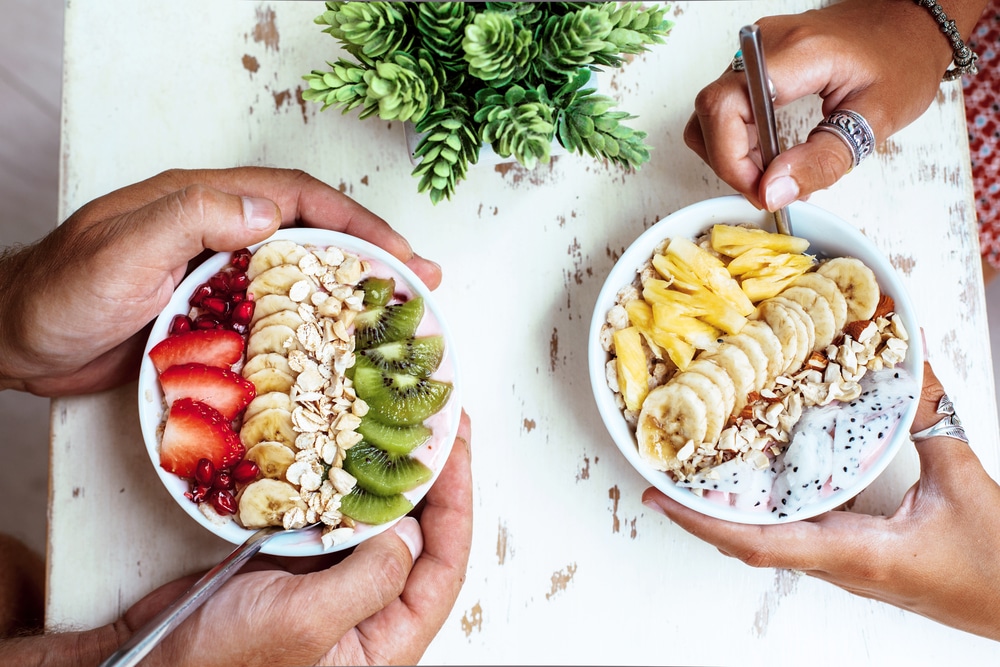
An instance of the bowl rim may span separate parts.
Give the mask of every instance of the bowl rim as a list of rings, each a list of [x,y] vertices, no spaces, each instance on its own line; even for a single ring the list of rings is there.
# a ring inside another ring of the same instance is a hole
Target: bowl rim
[[[212,522],[201,512],[196,504],[182,496],[188,485],[180,477],[163,469],[159,464],[159,446],[158,433],[163,417],[163,394],[156,371],[149,356],[150,349],[165,338],[171,320],[176,314],[188,311],[188,300],[193,290],[230,261],[232,252],[217,252],[189,273],[175,289],[168,303],[154,321],[143,351],[138,384],[138,405],[141,430],[145,447],[157,476],[175,502],[202,526],[217,536],[235,545],[241,544],[256,531],[241,527],[230,519],[224,526]],[[458,431],[461,414],[461,380],[453,335],[432,292],[408,266],[385,250],[363,239],[341,232],[319,228],[303,227],[281,228],[263,241],[247,246],[252,251],[272,241],[289,240],[305,245],[335,246],[359,256],[379,262],[403,278],[408,288],[424,299],[425,319],[430,315],[445,341],[445,353],[436,375],[452,382],[452,392],[441,412],[448,412],[446,438],[432,438],[420,448],[433,444],[437,449],[430,466],[434,475],[426,482],[404,494],[415,505],[423,498],[438,478],[448,458]],[[343,543],[324,549],[316,531],[275,536],[261,549],[262,553],[279,556],[309,556],[332,553],[349,549],[389,529],[401,518],[375,526],[367,525]]]
[[[650,484],[677,502],[704,515],[737,523],[768,525],[804,520],[834,509],[857,495],[871,484],[888,466],[906,441],[919,401],[915,400],[908,406],[893,434],[876,458],[871,460],[852,485],[836,491],[784,519],[770,512],[741,510],[697,495],[673,482],[666,473],[655,469],[644,461],[639,454],[635,433],[615,404],[612,391],[607,384],[605,366],[610,357],[600,344],[600,332],[618,291],[632,281],[639,266],[650,258],[655,247],[669,235],[685,235],[690,238],[709,229],[714,223],[748,223],[776,232],[772,215],[755,207],[741,195],[727,195],[702,201],[680,208],[655,222],[632,242],[610,269],[596,300],[588,337],[588,362],[592,392],[603,422],[616,446],[633,468]],[[864,261],[877,275],[880,285],[890,293],[909,336],[907,357],[902,364],[913,376],[919,388],[923,378],[923,350],[915,338],[919,330],[913,304],[897,271],[871,240],[855,227],[827,210],[806,202],[795,202],[789,207],[794,233],[802,226],[808,230],[801,235],[810,240],[810,251],[816,245],[833,251],[816,250],[834,255],[850,254]],[[813,232],[829,229],[837,231],[837,239],[824,238]]]

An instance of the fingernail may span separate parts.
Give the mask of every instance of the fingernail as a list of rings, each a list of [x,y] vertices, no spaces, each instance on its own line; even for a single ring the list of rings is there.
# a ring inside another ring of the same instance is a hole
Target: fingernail
[[[407,547],[414,562],[419,557],[422,552],[423,546],[423,541],[421,529],[417,520],[412,517],[405,517],[398,522],[394,528],[395,532]]]
[[[661,515],[666,516],[666,515],[662,507],[653,500],[651,499],[646,499],[642,501],[643,505],[649,509]]]
[[[790,204],[796,200],[799,194],[799,187],[795,180],[789,176],[782,176],[777,178],[769,183],[765,192],[765,199],[768,210],[772,211],[776,211]]]
[[[244,216],[248,229],[255,231],[261,231],[269,228],[273,225],[277,212],[277,207],[275,203],[269,199],[249,197],[244,196],[242,199]]]

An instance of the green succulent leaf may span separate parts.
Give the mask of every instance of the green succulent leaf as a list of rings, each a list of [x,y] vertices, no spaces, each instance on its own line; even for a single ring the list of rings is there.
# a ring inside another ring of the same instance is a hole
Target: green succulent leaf
[[[487,11],[476,15],[473,21],[465,29],[465,34],[462,44],[470,75],[498,87],[505,85],[516,77],[522,77],[535,51],[531,32],[521,26],[509,15],[505,13]]]
[[[411,28],[408,22],[410,12],[406,2],[327,2],[325,12],[317,18],[315,22],[329,26],[324,30],[348,46],[354,47],[369,58],[376,58],[391,53],[396,50],[408,50],[412,39],[410,35]]]
[[[413,127],[416,131],[424,135],[418,144],[414,156],[420,161],[412,173],[419,178],[418,192],[428,192],[433,203],[437,204],[443,199],[450,199],[458,182],[465,178],[469,164],[477,163],[482,142],[479,136],[473,116],[475,102],[458,93],[450,93],[441,109],[431,111]]]
[[[561,16],[551,16],[538,29],[536,39],[539,46],[538,66],[567,77],[582,66],[595,62],[594,55],[603,53],[612,57],[616,52],[615,46],[606,40],[613,27],[606,11],[595,7],[587,7],[578,11]]]
[[[476,97],[480,107],[473,118],[478,122],[483,143],[489,143],[496,153],[502,157],[515,156],[518,161],[528,169],[532,169],[538,161],[548,162],[555,130],[554,117],[556,111],[549,106],[543,89],[526,89],[514,84],[503,94],[487,89],[481,90]]]
[[[416,27],[422,39],[422,47],[432,54],[432,59],[437,60],[442,69],[464,71],[465,67],[462,43],[466,27],[471,21],[476,11],[466,2],[419,2],[417,6]]]
[[[328,63],[331,71],[314,70],[303,78],[310,87],[302,93],[303,99],[322,103],[322,110],[337,105],[345,113],[368,102],[368,86],[364,78],[365,68],[354,63],[341,59],[334,63]]]

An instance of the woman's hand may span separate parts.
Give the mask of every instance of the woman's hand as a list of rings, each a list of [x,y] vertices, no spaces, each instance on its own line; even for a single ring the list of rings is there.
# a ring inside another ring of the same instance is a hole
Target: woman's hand
[[[778,94],[774,104],[779,107],[813,93],[821,97],[824,116],[838,109],[850,109],[864,116],[873,130],[877,145],[921,115],[935,98],[944,73],[953,59],[951,45],[928,10],[906,0],[845,0],[827,7],[799,14],[769,17],[758,20],[770,77]],[[786,148],[762,173],[744,73],[727,71],[697,94],[694,112],[684,131],[685,142],[726,182],[755,205],[773,211],[835,183],[853,167],[852,152],[840,138],[828,132],[813,133],[804,143]],[[986,3],[982,0],[956,0],[945,7],[963,36],[968,36]]]
[[[813,519],[777,525],[760,526],[736,524],[707,517],[682,506],[652,488],[643,494],[644,505],[664,514],[687,531],[752,566],[800,570],[862,596],[880,600],[970,632],[1000,640],[1000,508],[1000,486],[990,478],[969,446],[956,439],[939,436],[915,443],[921,466],[921,477],[905,495],[899,508],[890,516],[871,516],[845,511],[833,511]],[[928,363],[924,366],[924,387],[911,433],[924,429],[941,419],[935,410],[944,391]]]
[[[93,392],[120,384],[136,376],[145,337],[144,328],[158,315],[187,271],[189,262],[207,251],[231,251],[262,241],[280,226],[304,225],[342,231],[377,244],[407,264],[432,289],[441,279],[440,267],[414,254],[406,240],[377,216],[338,191],[300,171],[259,168],[240,168],[226,170],[168,171],[90,202],[38,243],[0,259],[0,388],[13,387],[48,396]]]

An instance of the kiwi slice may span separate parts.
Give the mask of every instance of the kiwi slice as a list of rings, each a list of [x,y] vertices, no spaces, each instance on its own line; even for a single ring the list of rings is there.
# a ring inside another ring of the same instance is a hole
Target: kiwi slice
[[[382,278],[371,276],[361,281],[359,287],[364,290],[363,304],[366,306],[374,306],[378,307],[385,306],[393,297],[395,289],[395,281],[392,277],[386,278]]]
[[[406,373],[420,377],[427,377],[436,370],[442,359],[444,351],[444,340],[441,335],[414,338],[408,338],[397,341],[390,341],[362,350],[358,350],[358,354],[365,355],[379,370]]]
[[[389,341],[394,341],[413,337],[423,316],[424,306],[422,297],[414,297],[408,301],[391,305],[369,307],[355,317],[356,348],[363,349]]]
[[[442,408],[450,396],[452,389],[451,383],[406,374],[380,370],[366,356],[358,355],[353,370],[353,381],[356,394],[368,404],[370,412],[375,419],[384,423],[398,426],[418,424]]]
[[[357,521],[372,525],[378,525],[391,521],[404,515],[413,509],[413,504],[401,494],[397,494],[389,496],[379,496],[366,491],[356,486],[352,491],[342,497],[340,511],[345,515]]]
[[[380,496],[388,496],[411,490],[430,479],[433,473],[426,465],[407,455],[393,456],[373,445],[363,441],[349,448],[343,462],[343,469],[356,478],[358,486],[365,490]]]
[[[429,439],[432,434],[432,430],[422,424],[417,424],[406,426],[394,426],[377,421],[366,414],[357,429],[367,443],[371,444],[390,454],[397,455],[407,455]]]

